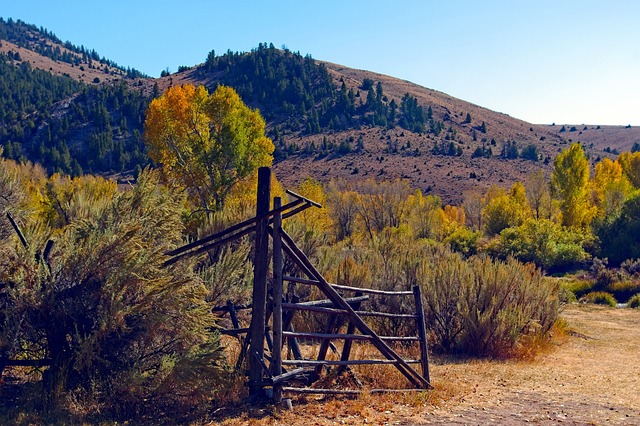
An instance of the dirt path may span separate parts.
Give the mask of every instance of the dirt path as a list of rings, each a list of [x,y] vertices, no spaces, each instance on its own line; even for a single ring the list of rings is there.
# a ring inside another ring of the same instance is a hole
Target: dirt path
[[[441,424],[454,425],[483,425],[488,424],[511,425],[527,424],[600,425],[640,425],[640,310],[607,308],[598,306],[575,305],[566,308],[563,314],[572,332],[565,342],[533,362],[513,362],[477,361],[469,363],[445,363],[432,366],[432,376],[434,383],[445,400],[436,406],[422,403],[411,403],[408,396],[365,397],[355,401],[327,401],[320,403],[297,404],[292,412],[282,413],[260,419],[236,419],[229,423],[308,425],[344,424],[415,425]]]
[[[433,377],[459,385],[461,394],[450,403],[429,412],[410,415],[404,424],[451,424],[456,425],[479,424],[558,424],[578,425],[631,424],[640,425],[640,310],[618,309],[582,305],[569,307],[562,313],[573,333],[566,342],[535,362],[477,362],[469,364],[447,364],[434,367]]]

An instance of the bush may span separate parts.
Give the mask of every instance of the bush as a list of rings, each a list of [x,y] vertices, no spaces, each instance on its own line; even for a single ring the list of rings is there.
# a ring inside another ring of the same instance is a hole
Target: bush
[[[597,229],[597,233],[601,243],[602,256],[607,257],[612,265],[619,265],[626,260],[640,258],[640,192],[626,200],[621,210],[620,214],[616,219],[604,224]]]
[[[576,299],[579,299],[585,295],[593,291],[595,285],[594,281],[585,279],[581,280],[577,279],[574,279],[569,281],[564,280],[562,286],[572,293]]]
[[[630,280],[626,279],[628,280],[617,281],[610,284],[605,288],[605,291],[614,295],[616,300],[622,303],[626,303],[629,299],[640,291],[640,281],[636,280]]]
[[[206,290],[189,261],[163,268],[164,253],[182,242],[181,208],[183,197],[159,184],[159,173],[144,171],[133,189],[90,199],[74,196],[57,206],[63,208],[70,222],[59,229],[49,229],[52,219],[24,230],[31,248],[26,250],[16,241],[0,244],[1,259],[0,282],[12,282],[11,290],[4,295],[10,299],[0,324],[0,348],[2,356],[28,358],[36,353],[53,361],[43,375],[44,395],[52,408],[64,406],[67,395],[86,394],[100,411],[113,413],[116,418],[171,411],[192,413],[210,403],[221,379],[222,354],[217,335],[209,330],[215,325],[214,318],[205,300]],[[55,238],[53,248],[43,255],[36,252],[50,237]],[[84,181],[77,179],[69,182],[69,193],[78,194],[74,186]],[[98,192],[100,179],[95,180],[93,188]]]
[[[482,234],[479,230],[475,232],[465,227],[459,227],[443,240],[445,243],[449,244],[451,248],[454,252],[458,252],[466,256],[475,255],[477,252],[478,243]]]
[[[623,262],[622,262],[620,266],[624,271],[630,275],[640,275],[640,259],[628,259]]]
[[[640,308],[640,293],[633,295],[629,300],[628,299],[627,306],[630,308]]]
[[[456,351],[478,356],[508,356],[516,351],[526,338],[536,335],[545,336],[558,318],[559,303],[557,281],[545,278],[539,269],[532,265],[524,265],[512,258],[506,262],[496,261],[484,256],[473,257],[466,262],[458,255],[443,249],[437,249],[422,261],[418,278],[424,289],[426,315],[433,332],[436,347],[445,351]]]
[[[487,248],[487,252],[502,259],[512,256],[523,262],[533,262],[548,272],[555,272],[567,270],[583,263],[589,259],[589,254],[584,250],[584,245],[588,243],[586,236],[574,230],[562,226],[549,220],[543,219],[538,220],[528,219],[521,226],[505,229],[501,232],[498,240]]]
[[[616,307],[617,302],[613,295],[609,293],[600,291],[596,291],[589,293],[585,296],[580,299],[580,303],[591,303],[596,304],[607,305],[612,307]]]

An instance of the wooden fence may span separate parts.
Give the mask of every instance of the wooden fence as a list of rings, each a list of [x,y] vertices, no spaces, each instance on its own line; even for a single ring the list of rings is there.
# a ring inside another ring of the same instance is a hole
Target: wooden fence
[[[168,266],[187,257],[200,254],[255,232],[254,285],[251,305],[237,306],[230,302],[225,306],[215,307],[214,311],[228,313],[233,328],[222,329],[222,333],[237,337],[243,346],[235,367],[241,368],[246,360],[249,366],[248,376],[249,396],[254,400],[267,398],[267,389],[272,388],[271,400],[281,402],[283,393],[358,394],[362,389],[341,390],[291,386],[293,382],[316,383],[326,368],[335,367],[341,372],[358,365],[392,365],[414,386],[411,390],[430,389],[429,362],[425,321],[420,287],[405,291],[386,291],[333,284],[328,282],[282,227],[282,221],[308,208],[322,206],[293,192],[286,191],[295,200],[283,206],[281,198],[274,198],[274,208],[270,210],[270,190],[271,172],[269,168],[260,168],[258,175],[258,190],[256,216],[217,233],[198,240],[166,253],[170,257],[163,265]],[[379,336],[364,318],[385,318],[415,321],[416,336]],[[403,313],[376,312],[362,308],[371,297],[412,298],[414,308],[413,312]],[[295,312],[306,312],[323,316],[325,320],[323,332],[300,332],[293,328]],[[294,294],[284,297],[284,282],[316,287],[325,299],[320,300],[300,301]],[[367,342],[377,350],[379,359],[352,359],[353,342]],[[418,359],[404,359],[389,345],[395,342],[419,345],[420,355]],[[319,342],[317,356],[312,359],[304,358],[299,343],[300,339]],[[3,360],[0,366],[46,366],[50,360]],[[284,275],[284,261],[285,255],[306,277]],[[251,309],[251,323],[247,326],[241,326],[237,313],[244,309]],[[327,355],[329,350],[337,351],[333,341],[342,341],[340,360],[328,360]],[[347,320],[347,332],[339,333],[338,318]],[[270,294],[267,287],[268,268],[272,264],[272,284]],[[286,341],[291,356],[283,359],[283,350]],[[399,391],[398,389],[373,389],[368,392]],[[270,237],[273,244],[271,259],[268,254]],[[420,374],[411,365],[421,365]],[[14,221],[9,217],[17,232],[21,234]]]

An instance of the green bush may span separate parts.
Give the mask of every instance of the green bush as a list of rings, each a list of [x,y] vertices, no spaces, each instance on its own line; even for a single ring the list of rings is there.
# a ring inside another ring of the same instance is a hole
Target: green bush
[[[529,218],[521,226],[504,229],[497,240],[487,248],[487,252],[493,256],[505,259],[510,255],[523,262],[533,262],[548,272],[553,272],[566,270],[576,267],[590,258],[583,246],[588,243],[586,235],[546,219],[535,220]]]
[[[640,293],[633,295],[629,300],[628,299],[627,306],[630,308],[640,308]]]
[[[605,291],[612,294],[616,300],[622,303],[626,303],[629,299],[640,291],[640,280],[633,280],[627,279],[625,280],[619,281],[611,283],[605,288]]]
[[[583,296],[592,291],[595,285],[595,281],[584,279],[573,279],[569,280],[563,280],[563,286],[568,290],[575,295],[575,298],[579,299]]]
[[[31,247],[26,249],[15,240],[0,243],[0,282],[11,282],[12,286],[4,295],[9,301],[2,313],[0,325],[0,355],[15,358],[40,356],[53,360],[43,375],[44,398],[51,408],[65,408],[71,395],[88,395],[86,403],[118,418],[163,412],[191,413],[210,404],[222,378],[223,356],[217,334],[210,331],[216,322],[206,301],[206,289],[199,277],[193,273],[193,264],[186,261],[164,269],[164,253],[182,242],[180,212],[184,197],[159,184],[159,173],[144,171],[135,187],[100,199],[100,204],[74,197],[65,210],[83,212],[86,218],[77,219],[60,229],[49,229],[50,222],[38,224],[24,230]],[[50,237],[54,239],[53,248],[45,256],[36,252]]]
[[[581,298],[579,302],[606,305],[613,307],[617,306],[617,302],[613,295],[609,293],[601,291],[594,291],[596,292],[591,292]]]
[[[466,256],[477,254],[477,249],[478,243],[482,234],[479,230],[475,232],[465,227],[458,228],[445,238],[444,242],[449,245],[454,252],[458,252]]]

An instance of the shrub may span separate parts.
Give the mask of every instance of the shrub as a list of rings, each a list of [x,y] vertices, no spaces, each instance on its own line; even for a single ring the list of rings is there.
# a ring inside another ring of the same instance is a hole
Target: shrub
[[[100,203],[72,197],[64,207],[68,217],[75,210],[78,218],[59,229],[48,228],[50,221],[24,229],[31,248],[27,250],[16,242],[0,244],[1,259],[0,282],[14,283],[6,296],[10,299],[9,308],[3,310],[3,320],[0,324],[0,347],[3,356],[28,357],[35,353],[53,361],[44,374],[43,388],[52,407],[64,405],[66,396],[77,393],[89,394],[100,411],[124,417],[167,411],[192,412],[209,404],[221,377],[221,350],[216,333],[210,332],[215,320],[205,300],[206,290],[187,261],[164,269],[165,252],[182,242],[180,215],[183,197],[159,184],[159,172],[142,172],[136,186],[125,192],[99,197]],[[35,252],[51,235],[55,240],[53,249],[42,255]],[[70,191],[79,181],[69,181]],[[10,346],[16,340],[20,345]]]
[[[605,289],[606,292],[613,294],[616,300],[622,303],[626,303],[632,296],[640,292],[640,281],[635,280],[624,279],[626,280],[618,281],[614,282],[608,285]]]
[[[475,232],[465,227],[460,227],[455,230],[450,235],[445,238],[444,242],[449,244],[451,248],[454,252],[458,252],[466,256],[475,255],[477,252],[478,243],[482,234],[479,230]]]
[[[535,335],[545,336],[557,319],[559,306],[557,281],[546,279],[538,268],[532,265],[524,265],[512,258],[506,262],[496,261],[484,256],[473,257],[465,262],[459,255],[440,249],[434,251],[432,257],[424,259],[419,270],[419,279],[425,290],[427,318],[434,334],[436,346],[445,351],[458,351],[477,356],[507,356],[515,352],[525,337]]]
[[[640,275],[640,259],[628,259],[621,263],[620,267],[630,275]]]
[[[587,237],[576,231],[545,219],[528,219],[521,226],[504,229],[496,242],[486,249],[489,253],[500,258],[512,256],[523,262],[533,262],[548,272],[553,272],[565,270],[578,266],[590,258],[583,246],[588,243]]]
[[[627,306],[630,308],[640,308],[640,293],[633,295],[629,300],[628,299]]]
[[[569,281],[564,280],[562,286],[575,295],[575,298],[579,299],[583,296],[592,291],[595,285],[594,281],[585,279],[581,280],[577,279],[574,279]]]
[[[617,306],[617,302],[613,295],[609,293],[600,291],[597,291],[589,293],[585,296],[580,299],[580,302],[585,303],[591,303],[596,304],[607,305],[613,307]]]

